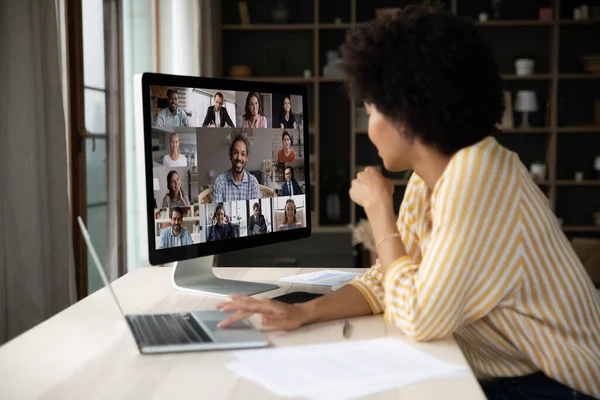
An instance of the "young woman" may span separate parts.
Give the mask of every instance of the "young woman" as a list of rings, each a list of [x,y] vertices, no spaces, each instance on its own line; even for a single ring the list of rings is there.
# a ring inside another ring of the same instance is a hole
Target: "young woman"
[[[169,192],[164,196],[163,200],[162,207],[172,207],[179,206],[177,207],[189,206],[190,204],[188,197],[183,193],[180,182],[178,173],[175,171],[170,171],[167,176],[167,185]]]
[[[278,152],[278,164],[284,164],[289,162],[293,162],[296,160],[296,156],[295,152],[291,149],[292,141],[291,135],[285,130],[282,134],[282,144],[283,148]]]
[[[267,124],[266,117],[262,115],[261,105],[258,94],[254,92],[249,92],[246,99],[245,109],[245,113],[242,117],[242,128],[267,128]]]
[[[209,235],[206,241],[211,242],[221,240],[231,239],[236,237],[236,232],[227,215],[225,215],[223,204],[218,204],[212,219],[213,224],[210,228]]]
[[[163,167],[187,167],[187,161],[186,157],[179,152],[179,136],[175,133],[171,133],[170,138],[170,153],[163,157]]]
[[[278,231],[290,230],[293,229],[302,228],[302,223],[297,221],[296,214],[296,208],[294,200],[290,198],[286,201],[285,208],[285,218],[284,223],[279,226]]]
[[[412,339],[423,342],[453,335],[489,399],[588,399],[600,396],[600,297],[538,187],[517,155],[500,145],[493,137],[503,112],[502,83],[491,52],[472,23],[447,13],[429,13],[422,7],[410,7],[356,30],[342,47],[342,65],[352,97],[364,101],[369,115],[368,134],[388,171],[414,170],[396,220],[393,205],[393,183],[372,167],[358,174],[350,188],[351,199],[364,208],[371,225],[379,261],[367,273],[339,290],[306,303],[291,305],[272,300],[233,296],[232,301],[219,305],[220,310],[237,312],[221,326],[259,312],[267,326],[288,330],[316,322],[380,313]]]
[[[285,129],[296,129],[297,127],[296,121],[291,108],[291,103],[289,97],[285,97],[283,103],[282,110],[282,114],[280,118],[280,128]]]

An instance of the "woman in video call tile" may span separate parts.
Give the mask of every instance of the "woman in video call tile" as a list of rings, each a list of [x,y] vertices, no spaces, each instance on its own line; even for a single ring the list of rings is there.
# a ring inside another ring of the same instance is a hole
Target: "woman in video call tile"
[[[210,242],[221,240],[232,239],[236,237],[236,232],[234,227],[230,222],[229,217],[224,214],[223,204],[218,204],[212,219],[212,224],[207,241]]]
[[[255,202],[253,206],[253,210],[254,214],[250,217],[249,222],[249,227],[248,231],[249,235],[262,234],[266,233],[267,229],[266,222],[264,217],[261,213],[261,207],[259,203]]]
[[[179,152],[179,136],[175,133],[171,133],[170,138],[170,153],[165,155],[163,159],[163,167],[187,167],[187,161],[186,157]]]
[[[243,122],[242,125],[243,128],[267,128],[267,122],[266,117],[261,114],[261,106],[258,94],[254,92],[249,92],[246,99],[245,109],[245,113],[242,117]]]
[[[188,197],[183,193],[180,182],[178,173],[175,171],[170,171],[167,176],[167,186],[169,191],[163,199],[162,207],[189,206],[190,204]]]
[[[282,134],[282,143],[283,147],[278,153],[278,163],[283,164],[290,162],[294,162],[296,160],[296,156],[295,152],[290,148],[293,143],[291,136],[286,130]]]
[[[285,129],[296,129],[297,127],[296,121],[291,108],[291,103],[289,97],[285,97],[283,103],[282,109],[282,113],[280,119],[280,128]]]
[[[278,230],[281,231],[302,228],[302,223],[296,220],[296,208],[295,203],[293,199],[287,199],[285,206],[285,219],[284,223],[279,226]]]

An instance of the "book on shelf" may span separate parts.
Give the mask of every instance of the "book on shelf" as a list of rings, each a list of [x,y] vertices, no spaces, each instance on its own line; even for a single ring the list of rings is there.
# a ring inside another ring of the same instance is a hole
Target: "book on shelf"
[[[248,8],[248,3],[245,1],[238,1],[239,12],[240,16],[240,20],[241,24],[246,25],[250,24],[250,18]]]

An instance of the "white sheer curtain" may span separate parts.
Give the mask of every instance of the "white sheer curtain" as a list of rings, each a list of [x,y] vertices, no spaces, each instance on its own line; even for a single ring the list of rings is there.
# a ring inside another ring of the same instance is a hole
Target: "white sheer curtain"
[[[218,75],[219,67],[220,51],[217,44],[220,43],[217,26],[220,16],[219,12],[220,0],[123,0],[123,57],[125,100],[125,152],[126,176],[127,264],[128,270],[143,266],[148,266],[147,224],[146,219],[144,160],[143,149],[143,131],[136,122],[134,96],[138,95],[133,88],[133,78],[135,74],[146,72],[155,72],[209,77]],[[160,58],[156,55],[160,48]]]
[[[12,338],[70,305],[75,299],[74,264],[69,210],[66,130],[61,85],[60,44],[56,10],[57,0],[0,1],[0,84],[4,93],[0,98],[0,105],[5,114],[0,120],[0,251],[0,343]]]

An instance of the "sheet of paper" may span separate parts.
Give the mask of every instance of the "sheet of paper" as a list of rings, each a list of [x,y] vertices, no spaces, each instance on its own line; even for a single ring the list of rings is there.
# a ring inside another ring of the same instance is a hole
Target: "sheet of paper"
[[[466,375],[469,367],[452,364],[435,358],[410,346],[401,340],[389,338],[361,341],[347,341],[323,344],[258,350],[240,351],[234,353],[238,359],[227,366],[240,377],[257,382],[280,397],[299,397],[315,400],[327,399],[336,400],[354,399],[381,391],[408,385],[427,380]]]
[[[317,285],[334,287],[338,287],[350,281],[355,277],[362,274],[355,272],[350,272],[331,270],[322,270],[324,271],[319,271],[303,274],[280,278],[280,281],[292,283]]]

